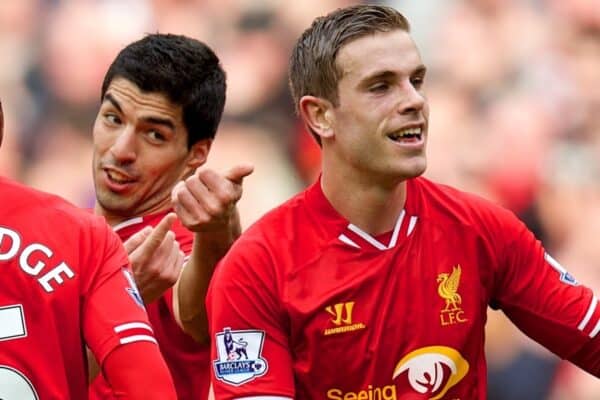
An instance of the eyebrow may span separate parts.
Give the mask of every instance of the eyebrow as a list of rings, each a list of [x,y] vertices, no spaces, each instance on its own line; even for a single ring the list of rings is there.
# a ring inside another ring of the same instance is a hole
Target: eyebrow
[[[375,81],[389,79],[394,77],[398,74],[396,72],[388,70],[384,70],[386,71],[381,71],[374,74],[368,77],[363,80],[363,84],[369,84]],[[417,75],[422,75],[426,73],[427,69],[424,65],[421,64],[414,69],[410,74],[410,76]]]
[[[167,118],[163,118],[152,116],[147,117],[141,117],[142,121],[155,125],[160,125],[168,128],[173,131],[175,131],[175,126],[172,120]],[[110,93],[106,93],[104,97],[104,101],[108,101],[121,113],[123,113],[122,107],[114,96]]]
[[[175,126],[173,122],[169,119],[156,117],[143,117],[142,120],[151,124],[157,125],[161,125],[166,127],[173,131],[175,130]]]
[[[413,74],[419,74],[423,75],[424,74],[427,72],[427,69],[425,65],[419,65],[413,72]]]
[[[111,93],[106,93],[104,97],[104,101],[109,101],[118,111],[122,113],[122,109],[119,103],[114,97]]]

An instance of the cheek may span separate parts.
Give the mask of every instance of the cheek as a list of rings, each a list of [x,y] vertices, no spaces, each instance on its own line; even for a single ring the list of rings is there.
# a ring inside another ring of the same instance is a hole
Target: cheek
[[[426,99],[425,105],[424,105],[423,109],[423,113],[425,117],[426,118],[430,117],[429,116],[430,111],[429,104]]]
[[[179,171],[177,167],[182,164],[179,160],[175,160],[165,155],[149,154],[147,156],[143,155],[136,160],[136,167],[142,175],[143,174],[150,183],[155,182],[160,183],[175,180],[178,175]]]
[[[100,123],[97,120],[93,127],[93,142],[94,152],[101,154],[105,152],[111,145],[110,137],[104,131]]]

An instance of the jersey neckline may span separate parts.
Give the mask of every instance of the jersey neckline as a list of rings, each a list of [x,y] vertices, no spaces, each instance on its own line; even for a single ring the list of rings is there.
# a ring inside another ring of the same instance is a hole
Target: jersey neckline
[[[159,221],[166,215],[170,212],[174,212],[171,208],[166,210],[160,211],[155,213],[142,216],[138,216],[130,218],[117,224],[112,227],[113,231],[118,232],[128,227],[136,225],[141,223],[152,224],[152,221],[158,220]]]
[[[413,233],[417,225],[418,217],[412,210],[412,194],[414,185],[411,184],[412,179],[407,181],[407,195],[404,208],[401,211],[396,220],[393,230],[374,236],[364,231],[349,221],[344,217],[334,208],[326,197],[321,187],[321,182],[320,177],[312,186],[307,189],[305,198],[308,204],[310,209],[317,213],[320,222],[336,239],[340,243],[359,250],[372,250],[385,251],[395,248]]]

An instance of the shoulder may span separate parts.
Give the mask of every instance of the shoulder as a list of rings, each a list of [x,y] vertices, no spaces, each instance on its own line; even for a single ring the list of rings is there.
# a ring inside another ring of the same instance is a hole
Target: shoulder
[[[107,265],[107,268],[115,265],[122,266],[126,265],[126,256],[118,238],[106,223],[104,219],[74,205],[58,196],[27,187],[23,185],[2,179],[0,183],[0,197],[3,201],[0,210],[0,223],[19,235],[20,247],[38,248],[45,252],[49,259],[44,261],[47,265],[65,265],[74,271],[83,273],[82,278],[87,282],[90,276],[90,271],[96,271],[98,266]]]
[[[291,229],[295,229],[300,227],[299,221],[301,221],[306,211],[303,207],[305,203],[305,192],[301,192],[287,201],[267,213],[253,224],[243,233],[241,238],[243,242],[251,242],[260,241],[268,243],[272,241],[276,241],[279,248],[283,241],[290,240],[290,235],[284,234]]]
[[[30,218],[31,222],[37,222],[46,226],[52,225],[54,229],[68,228],[72,230],[77,227],[87,230],[96,228],[102,230],[109,230],[104,218],[96,216],[90,211],[80,208],[59,196],[32,188],[16,182],[8,180],[3,178],[0,182],[0,190],[4,199],[11,203],[20,210],[27,210],[22,216],[26,215]]]
[[[480,228],[485,230],[506,228],[510,226],[520,226],[521,222],[513,212],[489,200],[475,194],[463,191],[447,185],[436,183],[425,178],[418,178],[411,181],[409,191],[413,191],[411,199],[419,209],[422,218],[440,223],[464,225],[473,228]]]
[[[293,245],[295,239],[298,235],[293,232],[299,228],[301,219],[303,197],[301,193],[267,213],[242,233],[224,257],[215,273],[215,278],[224,275],[234,275],[239,279],[245,277],[252,279],[259,277],[268,277],[281,274],[286,267],[281,264],[281,260],[285,259]]]

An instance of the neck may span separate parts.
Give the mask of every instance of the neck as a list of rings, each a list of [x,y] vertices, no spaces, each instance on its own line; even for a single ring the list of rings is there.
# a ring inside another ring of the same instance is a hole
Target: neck
[[[356,176],[342,176],[338,174],[327,174],[324,168],[321,180],[321,187],[326,197],[335,209],[351,223],[373,236],[393,230],[398,217],[405,204],[406,198],[406,180],[399,180],[387,184],[373,181],[372,176],[362,180]]]
[[[94,208],[94,214],[104,217],[107,223],[112,227],[130,219],[138,217],[142,217],[147,215],[154,214],[164,211],[166,211],[171,208],[170,201],[164,204],[160,204],[154,207],[148,209],[135,211],[136,212],[129,212],[129,211],[121,213],[113,212],[104,208],[96,201]]]

